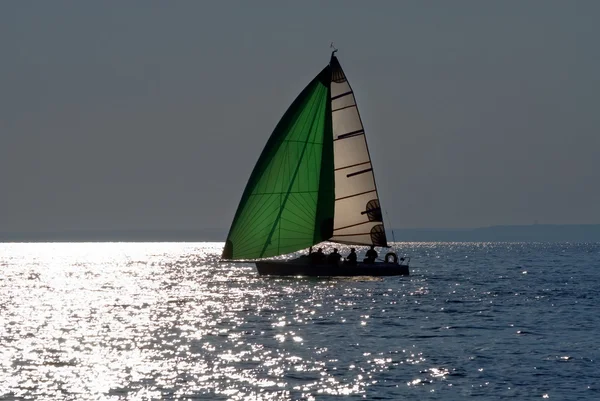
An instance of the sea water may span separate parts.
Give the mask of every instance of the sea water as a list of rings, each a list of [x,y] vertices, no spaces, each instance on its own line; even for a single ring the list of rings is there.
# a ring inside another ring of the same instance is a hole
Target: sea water
[[[395,243],[398,252],[413,257],[410,277],[313,279],[259,277],[253,265],[219,262],[222,243],[64,243],[60,244],[0,244],[0,400],[332,400],[336,399],[485,400],[515,399],[600,400],[600,244],[549,243]]]

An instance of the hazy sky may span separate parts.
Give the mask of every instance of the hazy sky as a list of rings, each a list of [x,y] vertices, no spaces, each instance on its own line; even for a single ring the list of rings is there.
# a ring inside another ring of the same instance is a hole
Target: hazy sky
[[[207,1],[0,2],[0,231],[38,231],[84,229],[171,229],[228,228],[252,168],[276,123],[297,94],[328,63],[331,40],[340,48],[338,56],[355,91],[366,130],[382,204],[394,227],[468,227],[503,224],[558,223],[600,223],[600,1],[537,1],[487,2],[475,1],[329,1],[325,2]]]

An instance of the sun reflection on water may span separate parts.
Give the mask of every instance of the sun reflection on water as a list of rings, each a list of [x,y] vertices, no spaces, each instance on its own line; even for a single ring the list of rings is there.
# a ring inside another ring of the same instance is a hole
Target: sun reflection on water
[[[597,332],[597,274],[594,269],[582,269],[585,279],[578,279],[573,269],[565,276],[563,250],[568,249],[573,260],[585,257],[579,247],[512,244],[403,244],[426,259],[432,268],[416,269],[410,277],[378,279],[283,279],[258,277],[253,264],[219,263],[222,243],[172,244],[153,243],[137,244],[94,244],[0,244],[0,399],[73,400],[145,400],[152,399],[259,400],[314,400],[387,398],[458,399],[467,396],[483,399],[563,397],[573,394],[582,399],[596,399],[597,357],[590,332]],[[589,254],[581,265],[597,266],[598,246],[592,246]],[[547,276],[551,258],[561,262],[554,277]],[[568,322],[579,321],[575,328]]]
[[[257,278],[252,265],[217,262],[222,244],[115,244],[2,244],[2,257],[7,266],[2,277],[2,316],[0,334],[3,343],[0,366],[0,395],[15,397],[94,399],[111,398],[141,399],[191,397],[219,395],[228,399],[246,399],[253,396],[262,399],[300,398],[309,399],[323,395],[361,394],[375,382],[373,375],[401,363],[414,363],[414,356],[397,362],[382,353],[363,356],[350,352],[343,358],[332,358],[334,351],[347,345],[335,343],[340,324],[351,330],[367,330],[372,313],[355,315],[352,310],[360,299],[373,297],[372,291],[349,286],[341,298],[331,294],[340,283],[320,280],[282,280]]]

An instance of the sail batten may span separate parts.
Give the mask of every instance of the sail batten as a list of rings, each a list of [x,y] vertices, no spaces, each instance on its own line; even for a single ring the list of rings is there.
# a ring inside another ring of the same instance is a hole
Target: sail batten
[[[333,55],[330,63],[332,70],[331,96],[335,169],[335,189],[336,193],[333,236],[329,240],[337,242],[360,245],[366,245],[387,246],[387,243],[372,164],[366,141],[366,137],[353,90],[337,58]],[[364,221],[366,215],[369,221]]]

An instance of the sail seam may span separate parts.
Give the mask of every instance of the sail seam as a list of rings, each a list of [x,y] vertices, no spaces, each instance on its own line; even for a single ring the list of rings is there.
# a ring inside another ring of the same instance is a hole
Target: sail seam
[[[254,236],[249,236],[246,240],[238,242],[238,245],[240,252],[247,250],[259,250],[263,245],[262,238]],[[267,228],[271,225],[271,221],[265,220],[260,221],[262,222],[257,223],[256,227],[256,231],[260,232]],[[280,197],[274,197],[275,201]],[[277,202],[271,202],[272,205]]]
[[[336,171],[337,171],[349,168],[372,163],[369,161],[365,162],[349,165],[344,167],[340,167],[333,170]]]
[[[368,232],[364,232],[366,233],[362,233],[346,234],[337,234],[332,237],[341,237],[356,236],[365,235],[369,235],[372,233]]]
[[[312,221],[314,220],[314,214],[307,208],[307,204],[306,201],[302,201],[297,197],[293,197],[291,198],[290,199],[290,203],[295,205],[297,206],[299,210],[298,211],[303,213],[305,217]]]
[[[290,143],[300,143],[304,144],[305,143],[315,145],[322,145],[322,143],[318,142],[306,142],[299,140],[286,140],[283,142]]]
[[[377,192],[376,191],[374,188],[373,190],[371,190],[355,194],[346,196],[345,197],[337,198],[336,197],[335,201],[343,200],[348,198],[352,198],[353,197],[362,195],[373,192]]]
[[[279,192],[267,192],[255,193],[250,196],[265,195],[275,195],[283,193],[286,193],[282,191],[281,192],[277,191]],[[312,191],[295,191],[294,194],[317,193],[318,193],[317,189]]]
[[[344,229],[353,227],[361,225],[372,222],[368,220],[363,222],[350,225],[338,228],[334,228],[334,231],[338,231]]]
[[[303,234],[308,237],[309,235],[306,234],[306,231],[301,231],[284,228],[285,229],[281,229],[285,232],[291,232],[296,233]],[[281,218],[282,221],[286,221],[290,223],[296,223],[291,220],[287,219],[284,217]],[[308,228],[305,226],[299,226],[298,224],[299,228]]]
[[[301,216],[298,214],[290,210],[287,212],[299,218],[302,222],[307,224],[307,226],[305,227],[310,228],[313,224],[313,223],[310,218],[310,217],[307,219],[308,216]],[[281,217],[282,220],[284,220],[284,217]],[[298,225],[300,224],[296,223],[294,223]]]
[[[353,93],[352,90],[332,97],[331,96],[331,101],[338,99],[345,96],[349,95]]]
[[[246,221],[241,225],[239,229],[240,233],[245,233],[247,228],[253,224],[257,222],[260,224],[260,222],[264,221],[263,216],[264,218],[265,213],[269,212],[271,206],[275,204],[277,197],[269,197],[269,199],[262,203],[262,204],[258,202],[253,205],[251,210],[252,212],[253,218]],[[254,214],[256,209],[260,209],[257,213],[258,214]],[[244,242],[243,240],[240,240],[240,244]],[[266,206],[265,205],[266,202],[270,202]],[[262,211],[260,211],[261,205],[262,207]],[[247,239],[253,238],[252,236]]]
[[[352,104],[354,105],[350,105],[342,107],[332,110],[332,113],[335,112],[346,109],[352,107],[356,107],[356,104]]]

